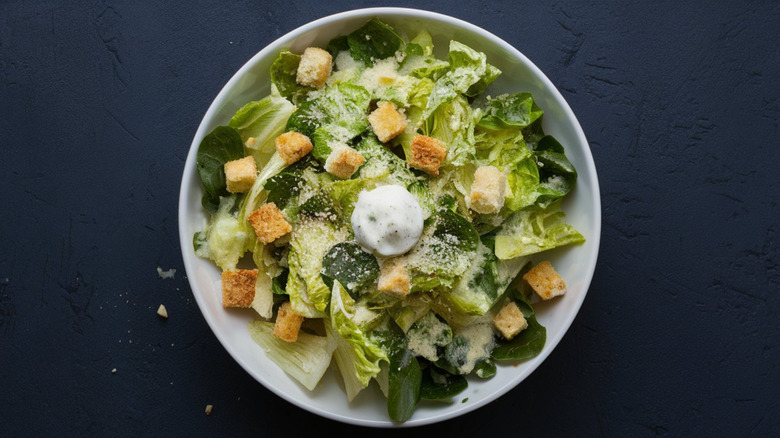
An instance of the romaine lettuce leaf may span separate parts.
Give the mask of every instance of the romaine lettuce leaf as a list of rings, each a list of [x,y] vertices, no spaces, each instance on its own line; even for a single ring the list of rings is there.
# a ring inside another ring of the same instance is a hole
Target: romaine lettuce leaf
[[[268,358],[275,362],[279,367],[309,390],[314,390],[331,363],[332,354],[336,347],[335,343],[328,337],[314,335],[301,331],[296,342],[287,342],[273,336],[274,323],[266,321],[257,320],[249,322],[249,331],[252,338],[265,352]]]
[[[282,50],[271,66],[270,75],[272,84],[277,88],[280,95],[294,104],[298,103],[305,98],[311,88],[301,85],[297,83],[297,70],[301,59],[300,55],[293,53],[288,50]]]
[[[245,225],[240,222],[236,215],[236,206],[239,195],[232,195],[226,197],[222,197],[217,212],[211,216],[205,229],[194,235],[194,242],[195,252],[198,256],[211,259],[222,270],[235,270],[239,260],[250,247],[250,233]]]
[[[275,152],[275,138],[284,132],[284,127],[287,120],[295,110],[295,106],[279,94],[276,87],[272,87],[271,93],[261,100],[250,102],[241,107],[227,124],[239,133],[243,144],[251,137],[255,138],[255,143],[246,145],[246,151],[254,156],[259,168],[264,167]]]
[[[288,284],[286,290],[290,297],[291,304],[295,311],[307,317],[322,317],[329,304],[330,296],[330,290],[321,277],[323,257],[334,244],[346,240],[348,236],[345,230],[337,228],[334,223],[323,220],[306,218],[299,221],[293,230],[290,241],[290,249],[287,256],[289,268]]]
[[[520,210],[509,216],[496,235],[495,246],[495,254],[499,259],[504,260],[536,253],[565,245],[584,243],[585,237],[565,221],[565,214],[560,208],[560,202],[556,201],[545,208],[534,206]]]
[[[371,99],[371,94],[364,88],[358,85],[347,82],[342,82],[334,86],[327,87],[321,96],[301,103],[298,108],[288,119],[285,130],[294,130],[310,137],[314,145],[313,156],[322,162],[326,160],[332,148],[331,144],[348,142],[366,130],[368,122],[366,117]]]
[[[446,73],[436,80],[423,116],[426,120],[443,103],[448,102],[460,95],[468,93],[470,88],[482,80],[488,81],[495,79],[496,73],[494,69],[487,69],[486,55],[471,48],[462,43],[452,40],[449,46],[449,60],[450,66]]]
[[[442,315],[455,326],[466,325],[472,318],[458,318],[462,316],[480,316],[486,314],[504,293],[509,285],[525,265],[531,260],[527,257],[523,257],[506,260],[499,260],[494,253],[494,235],[488,234],[481,237],[477,254],[469,269],[452,290],[442,293],[441,297],[453,311]]]
[[[355,315],[355,303],[346,290],[338,281],[334,281],[331,293],[329,323],[325,324],[328,336],[335,340],[337,347],[334,353],[334,357],[344,381],[348,399],[351,401],[380,371],[380,362],[388,361],[388,357],[381,347],[372,341],[353,319]]]
[[[465,218],[450,210],[441,209],[427,220],[428,224],[424,226],[423,233],[418,242],[403,258],[411,274],[411,291],[427,291],[438,287],[451,288],[468,268],[473,259],[479,240],[479,236],[475,228]]]
[[[485,129],[496,130],[500,130],[514,127],[519,128],[524,128],[543,116],[543,111],[538,107],[530,93],[518,93],[516,94],[504,94],[488,100],[485,106],[485,113],[478,123],[479,126]]]
[[[247,219],[254,210],[260,207],[267,197],[268,191],[264,189],[265,184],[269,179],[277,174],[287,167],[286,163],[275,151],[264,167],[261,168],[257,177],[251,188],[244,196],[241,203],[238,217],[239,223],[245,230],[250,231],[251,241],[252,245],[256,237],[247,221]]]

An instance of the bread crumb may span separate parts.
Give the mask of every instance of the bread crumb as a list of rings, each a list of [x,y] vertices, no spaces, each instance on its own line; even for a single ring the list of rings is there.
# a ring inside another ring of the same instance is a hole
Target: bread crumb
[[[168,318],[168,315],[166,307],[162,304],[161,303],[157,310],[157,314],[162,317],[164,318]]]
[[[440,167],[446,156],[446,147],[441,141],[435,138],[417,134],[413,139],[410,148],[410,154],[407,158],[407,161],[410,166],[421,170],[438,177]]]
[[[258,239],[264,244],[268,244],[293,231],[291,225],[287,222],[283,213],[273,201],[269,203],[264,203],[261,207],[250,214],[247,219],[253,228]]]
[[[209,404],[207,405],[206,406],[205,411],[206,415],[210,415],[213,409],[213,405]]]
[[[275,147],[279,155],[288,165],[296,162],[313,150],[313,145],[309,137],[295,131],[288,131],[275,138]]]
[[[560,295],[564,295],[567,291],[567,287],[565,282],[561,276],[554,269],[548,260],[540,262],[523,275],[523,279],[527,281],[532,288],[542,300],[549,300]]]

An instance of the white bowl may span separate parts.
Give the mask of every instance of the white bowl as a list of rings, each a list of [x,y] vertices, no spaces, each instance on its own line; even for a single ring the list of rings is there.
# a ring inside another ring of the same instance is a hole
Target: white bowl
[[[514,388],[541,364],[563,337],[581,307],[592,278],[598,254],[601,228],[601,204],[596,171],[587,140],[574,114],[556,87],[530,60],[506,42],[485,30],[458,19],[432,12],[401,8],[369,8],[340,13],[322,18],[300,27],[279,38],[252,57],[226,84],[208,109],[193,140],[183,172],[179,204],[179,231],[184,264],[194,297],[213,332],[232,357],[254,378],[278,396],[315,414],[344,423],[374,427],[410,427],[440,422],[475,410],[497,399]],[[567,155],[578,171],[577,186],[562,204],[568,221],[586,237],[586,243],[544,253],[567,282],[569,289],[564,297],[535,306],[537,317],[547,330],[547,343],[539,355],[518,365],[498,365],[496,376],[487,380],[470,379],[467,391],[457,396],[455,404],[422,403],[407,423],[393,423],[388,417],[385,400],[377,386],[373,383],[350,403],[335,370],[329,370],[315,391],[308,391],[273,363],[250,337],[246,324],[253,318],[252,311],[225,310],[221,305],[220,272],[211,261],[197,257],[193,251],[192,238],[194,233],[203,229],[207,218],[201,206],[202,187],[196,168],[196,152],[201,139],[218,125],[224,125],[242,104],[265,97],[270,91],[269,67],[281,49],[289,49],[298,53],[310,45],[323,47],[333,37],[347,33],[359,27],[372,17],[378,17],[398,30],[427,29],[433,37],[435,45],[445,56],[449,40],[455,39],[487,54],[488,61],[504,72],[491,86],[489,93],[495,95],[504,92],[530,92],[544,111],[543,128],[565,146]]]

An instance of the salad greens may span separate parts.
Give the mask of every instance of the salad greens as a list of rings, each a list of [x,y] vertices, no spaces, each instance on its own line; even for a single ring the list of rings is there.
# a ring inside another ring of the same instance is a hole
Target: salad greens
[[[320,88],[301,84],[296,78],[304,62],[303,55],[282,50],[270,68],[270,94],[239,109],[225,126],[220,126],[204,137],[197,154],[197,168],[203,184],[202,204],[209,216],[208,224],[192,238],[196,255],[212,260],[224,273],[246,268],[258,273],[252,305],[257,317],[248,327],[251,336],[282,369],[308,389],[314,389],[331,363],[336,365],[350,401],[374,381],[386,396],[388,417],[397,422],[407,421],[420,403],[450,402],[468,387],[469,378],[488,379],[497,373],[497,364],[532,359],[545,347],[546,331],[534,316],[535,297],[521,276],[533,265],[531,257],[553,248],[582,243],[586,239],[566,221],[560,202],[576,185],[577,173],[558,140],[542,131],[543,111],[529,92],[488,96],[487,89],[503,72],[489,63],[485,54],[458,41],[449,41],[447,59],[436,58],[432,37],[424,29],[408,37],[375,17],[353,32],[333,39],[324,48],[331,60],[327,80]],[[402,294],[382,286],[386,260],[372,253],[356,241],[350,218],[361,193],[389,184],[405,187],[422,209],[424,220],[418,242],[407,252],[395,258],[408,278],[408,287]],[[494,209],[487,211],[472,204],[478,168],[496,169],[507,182]],[[384,143],[368,117],[380,102],[391,102],[406,121],[402,130]],[[252,219],[260,207],[273,204],[292,230],[270,242],[259,237]],[[411,161],[416,136],[434,138],[447,149],[436,173],[426,172]],[[227,192],[225,163],[252,156],[258,168],[250,189],[240,193]],[[294,343],[275,337],[277,309],[286,301],[304,321]],[[312,151],[292,164],[280,154],[277,137],[293,130],[309,139]],[[494,317],[511,302],[526,321],[518,335],[506,336],[494,325]],[[348,149],[363,160],[347,179],[329,171],[333,155]]]

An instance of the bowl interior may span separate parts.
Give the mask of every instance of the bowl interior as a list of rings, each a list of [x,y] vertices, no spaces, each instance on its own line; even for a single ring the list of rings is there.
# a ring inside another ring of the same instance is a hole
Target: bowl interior
[[[397,8],[373,8],[346,12],[323,18],[303,26],[278,39],[251,58],[226,84],[207,111],[193,140],[184,169],[179,203],[179,228],[184,263],[194,296],[208,324],[229,353],[248,373],[277,395],[310,412],[341,422],[374,427],[416,426],[445,420],[481,407],[511,390],[542,363],[568,329],[581,306],[591,281],[596,262],[600,237],[601,207],[596,171],[587,141],[573,112],[549,79],[526,57],[502,40],[482,29],[454,18],[425,11]],[[226,124],[238,108],[250,101],[265,97],[270,91],[269,68],[279,51],[285,49],[300,53],[308,46],[323,46],[333,37],[350,32],[372,17],[378,17],[406,36],[413,37],[416,30],[425,29],[432,35],[439,55],[444,57],[450,40],[457,40],[487,54],[488,61],[503,72],[487,92],[494,95],[506,92],[530,92],[544,111],[544,130],[559,140],[578,172],[578,184],[562,204],[569,222],[587,238],[586,244],[546,252],[543,257],[549,259],[567,282],[568,292],[565,297],[535,306],[539,321],[547,328],[547,343],[541,355],[517,365],[499,365],[496,377],[486,380],[470,380],[468,389],[452,404],[421,404],[411,419],[401,425],[393,423],[387,416],[385,400],[377,386],[373,383],[349,403],[336,370],[329,370],[315,391],[308,391],[271,362],[249,336],[246,324],[255,317],[251,310],[224,309],[221,304],[220,272],[212,262],[194,255],[191,236],[205,227],[207,217],[200,205],[202,189],[195,165],[197,147],[204,136],[217,126]]]

